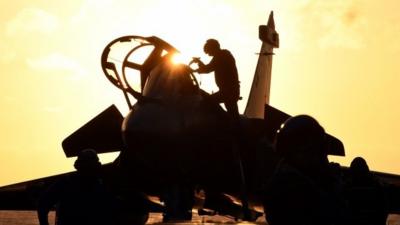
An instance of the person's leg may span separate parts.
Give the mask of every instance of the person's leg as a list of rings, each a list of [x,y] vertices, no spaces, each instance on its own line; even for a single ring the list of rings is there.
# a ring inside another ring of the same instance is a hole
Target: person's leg
[[[227,110],[228,118],[229,116],[229,121],[230,129],[233,134],[237,136],[240,136],[241,125],[240,124],[240,115],[238,109],[238,107],[236,101],[225,101],[224,104]]]
[[[236,101],[225,101],[224,104],[227,110],[227,112],[231,118],[231,119],[233,122],[239,120],[239,113],[237,103]]]
[[[238,109],[237,101],[239,100],[239,90],[237,89],[229,89],[227,90],[223,90],[219,92],[221,101],[224,102],[225,107],[230,118],[232,124],[234,128],[235,127],[239,126],[240,115]]]
[[[209,101],[211,101],[213,103],[218,104],[223,102],[223,99],[222,94],[219,90],[218,92],[216,92],[210,95],[209,97]]]

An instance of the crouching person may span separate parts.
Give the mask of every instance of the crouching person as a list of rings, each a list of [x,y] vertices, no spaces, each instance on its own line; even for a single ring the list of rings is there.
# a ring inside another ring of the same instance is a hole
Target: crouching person
[[[115,223],[115,206],[113,197],[106,189],[99,175],[101,164],[96,152],[92,149],[84,149],[78,156],[74,166],[77,171],[65,177],[46,190],[39,201],[38,208],[38,216],[40,225],[48,225],[48,213],[54,206],[56,210],[56,225],[111,225]]]

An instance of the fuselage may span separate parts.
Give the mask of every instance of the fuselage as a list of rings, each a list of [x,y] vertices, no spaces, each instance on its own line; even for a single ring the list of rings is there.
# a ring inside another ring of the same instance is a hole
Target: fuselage
[[[209,174],[208,169],[216,172],[216,165],[224,167],[227,162],[231,162],[227,148],[231,150],[232,136],[228,129],[227,115],[220,106],[207,101],[207,94],[201,90],[191,76],[189,68],[184,65],[174,65],[169,62],[165,61],[152,70],[143,91],[143,99],[137,102],[124,120],[122,127],[123,138],[126,148],[121,153],[120,159],[124,167],[129,168],[133,165],[141,165],[145,171],[156,177],[161,175],[166,179],[175,180],[184,177],[196,180],[201,179],[201,174]]]

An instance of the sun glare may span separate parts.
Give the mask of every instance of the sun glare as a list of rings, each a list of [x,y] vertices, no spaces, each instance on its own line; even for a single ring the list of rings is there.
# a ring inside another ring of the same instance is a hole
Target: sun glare
[[[181,53],[176,53],[172,56],[171,60],[173,64],[189,64],[189,63],[191,59],[192,58]]]

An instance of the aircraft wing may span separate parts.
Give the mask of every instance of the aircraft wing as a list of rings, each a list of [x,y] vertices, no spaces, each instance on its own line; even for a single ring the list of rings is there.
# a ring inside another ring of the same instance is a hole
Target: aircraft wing
[[[36,210],[37,202],[42,192],[59,179],[73,172],[47,177],[33,180],[19,183],[0,187],[0,210]]]
[[[59,180],[76,172],[75,171],[65,173],[47,177],[37,179],[23,182],[0,187],[0,210],[37,210],[37,203],[42,193],[46,190],[53,184]],[[112,168],[112,163],[108,164],[104,164],[102,167],[102,173],[108,177]]]
[[[374,171],[374,175],[378,177],[385,183],[400,187],[400,175],[393,174],[380,172]]]
[[[97,149],[98,153],[103,153],[122,150],[122,145],[121,128],[123,117],[114,104],[112,105],[106,109],[64,140],[62,144],[65,153],[67,157],[77,156],[80,150],[87,148]],[[35,210],[38,198],[42,192],[55,182],[63,177],[75,172],[66,173],[47,177],[19,183],[0,187],[0,210]],[[112,177],[110,174],[112,164],[104,164],[101,171],[106,174],[106,177]]]
[[[0,210],[37,210],[37,204],[41,194],[57,181],[77,172],[75,171],[70,172],[23,182],[0,187]],[[148,185],[144,185],[145,195],[137,195],[136,189],[132,189],[132,193],[127,193],[127,198],[130,202],[132,196],[141,197],[134,199],[137,201],[131,204],[144,204],[139,206],[147,207],[152,212],[161,212],[164,210],[162,205],[158,202],[149,198],[148,194],[153,194],[152,196],[156,196],[152,193],[159,193],[159,187],[151,187]],[[110,190],[114,191],[119,190],[125,190],[126,186],[119,187],[118,176],[116,176],[115,166],[114,163],[103,164],[101,170],[101,176],[104,182]]]

